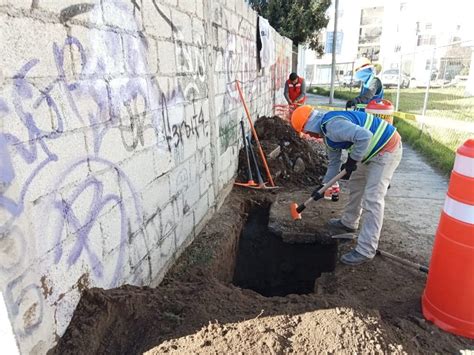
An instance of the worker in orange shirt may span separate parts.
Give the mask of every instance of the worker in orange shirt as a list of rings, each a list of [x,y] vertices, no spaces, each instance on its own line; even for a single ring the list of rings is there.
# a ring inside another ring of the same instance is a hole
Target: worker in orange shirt
[[[306,100],[306,87],[304,78],[300,77],[295,73],[291,73],[288,80],[286,81],[284,91],[284,96],[290,106],[294,104],[300,105],[304,104]]]

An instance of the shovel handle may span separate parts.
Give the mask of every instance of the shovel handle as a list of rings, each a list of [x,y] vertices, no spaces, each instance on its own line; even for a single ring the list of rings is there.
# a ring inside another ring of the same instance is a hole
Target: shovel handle
[[[318,190],[318,194],[322,194],[330,187],[336,182],[344,176],[346,175],[346,170],[344,169],[340,172],[325,184]],[[297,207],[297,212],[300,213],[303,211],[310,202],[314,201],[314,200],[312,196],[309,198],[302,204]]]
[[[322,194],[330,187],[340,179],[344,176],[346,175],[346,170],[344,169],[340,172],[325,184],[318,190],[319,195],[320,194]],[[306,205],[312,201],[314,201],[313,197],[312,196],[309,198],[304,203],[304,205]]]
[[[378,249],[376,253],[376,254],[381,255],[388,258],[396,261],[402,264],[416,269],[424,273],[428,273],[430,269],[426,266],[407,260],[394,255],[382,250]]]

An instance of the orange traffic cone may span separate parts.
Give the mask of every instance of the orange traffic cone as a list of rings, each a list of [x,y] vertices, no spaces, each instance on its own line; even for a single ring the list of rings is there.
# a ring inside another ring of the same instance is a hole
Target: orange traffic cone
[[[457,151],[456,157],[443,210],[440,219],[432,254],[427,283],[422,298],[422,308],[424,317],[440,328],[448,332],[474,339],[474,139],[469,139]]]

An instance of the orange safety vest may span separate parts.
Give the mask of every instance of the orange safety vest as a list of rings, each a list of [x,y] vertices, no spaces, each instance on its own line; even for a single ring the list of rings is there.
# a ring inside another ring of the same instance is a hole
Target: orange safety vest
[[[294,85],[289,79],[287,80],[288,86],[288,95],[291,101],[293,101],[300,96],[301,92],[301,88],[303,80],[303,78],[299,77],[298,78],[298,82]],[[306,100],[306,96],[302,96],[304,97],[302,99],[298,101],[298,103],[303,104]]]

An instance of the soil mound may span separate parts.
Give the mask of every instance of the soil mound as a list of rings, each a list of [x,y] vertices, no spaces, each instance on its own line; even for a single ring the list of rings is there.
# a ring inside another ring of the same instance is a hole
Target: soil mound
[[[71,322],[64,334],[50,354],[141,354],[148,351],[148,354],[229,353],[269,354],[300,353],[456,353],[463,349],[473,349],[473,341],[443,332],[423,319],[419,299],[426,282],[426,275],[395,265],[391,261],[380,258],[356,268],[338,267],[332,274],[325,274],[316,281],[316,293],[300,295],[291,294],[284,297],[265,297],[251,290],[235,287],[231,283],[241,229],[253,204],[265,205],[269,202],[258,200],[259,191],[235,189],[219,211],[176,263],[158,288],[127,286],[109,290],[97,289],[84,290]],[[349,250],[350,244],[342,252]]]
[[[325,156],[325,149],[323,144],[312,139],[301,138],[292,128],[288,123],[277,116],[269,117],[264,116],[258,119],[254,125],[267,158],[268,164],[274,180],[277,185],[282,186],[311,186],[320,184],[322,177],[325,173],[327,165],[327,160]],[[239,153],[239,164],[237,181],[247,182],[248,178],[248,167],[245,151],[243,147]],[[258,153],[258,148],[252,139],[252,146],[256,156],[261,174],[264,180],[268,181],[263,164]],[[253,178],[257,183],[257,176],[250,156]]]

